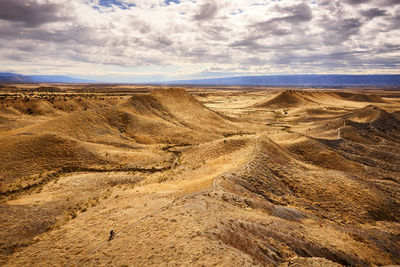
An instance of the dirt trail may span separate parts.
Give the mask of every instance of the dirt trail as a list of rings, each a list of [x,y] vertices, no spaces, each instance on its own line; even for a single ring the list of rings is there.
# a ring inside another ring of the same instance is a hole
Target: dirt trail
[[[255,138],[254,136],[255,142],[255,143],[252,155],[251,157],[245,164],[238,166],[235,168],[218,176],[213,180],[212,187],[212,191],[218,190],[217,189],[217,183],[218,179],[228,174],[231,174],[244,167],[248,166],[255,158],[259,147],[258,140],[260,136],[258,134]]]
[[[79,263],[95,253],[104,246],[109,243],[114,239],[122,236],[126,233],[131,229],[140,224],[141,222],[158,214],[185,200],[189,199],[197,195],[206,193],[208,191],[213,191],[217,190],[217,182],[220,178],[230,174],[250,164],[255,158],[259,147],[258,140],[260,136],[258,135],[253,138],[255,142],[251,158],[247,162],[219,175],[213,179],[210,187],[203,190],[197,191],[180,197],[176,199],[169,204],[164,206],[153,212],[139,219],[130,225],[117,232],[114,237],[110,240],[106,240],[101,243],[93,250],[85,256],[81,258],[74,261],[70,266],[75,266]]]

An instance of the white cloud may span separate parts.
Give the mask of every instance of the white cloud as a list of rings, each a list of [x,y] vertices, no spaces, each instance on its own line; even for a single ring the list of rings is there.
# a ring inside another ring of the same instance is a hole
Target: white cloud
[[[244,0],[184,0],[167,3],[163,0],[88,0],[84,1],[50,0],[3,0],[0,4],[0,10],[14,9],[12,13],[0,12],[0,37],[7,42],[0,44],[0,66],[4,69],[27,73],[80,74],[110,76],[115,76],[119,73],[126,79],[127,73],[137,78],[151,75],[168,79],[186,78],[205,75],[237,75],[287,73],[376,73],[399,72],[400,24],[400,5],[395,1],[364,1],[352,0],[344,1],[260,0],[256,1]],[[141,73],[139,69],[146,69],[146,74]]]

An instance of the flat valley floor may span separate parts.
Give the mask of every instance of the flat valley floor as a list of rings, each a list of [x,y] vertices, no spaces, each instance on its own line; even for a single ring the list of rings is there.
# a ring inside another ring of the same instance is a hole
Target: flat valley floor
[[[392,88],[322,89],[249,88],[167,88],[121,85],[18,84],[0,86],[0,266],[307,266],[379,266],[400,264],[400,91]],[[111,229],[115,234],[110,240]]]

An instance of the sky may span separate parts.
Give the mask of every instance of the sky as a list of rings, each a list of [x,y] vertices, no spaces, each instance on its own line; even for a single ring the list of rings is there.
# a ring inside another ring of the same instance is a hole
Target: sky
[[[65,75],[107,82],[146,82],[255,75],[310,74],[400,74],[400,0],[315,0],[311,1],[295,0],[218,0],[0,0],[0,72],[11,72],[34,75]]]

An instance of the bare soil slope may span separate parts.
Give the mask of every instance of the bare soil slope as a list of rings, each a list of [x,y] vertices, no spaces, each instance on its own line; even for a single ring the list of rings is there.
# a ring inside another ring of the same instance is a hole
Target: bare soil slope
[[[345,92],[335,92],[337,93],[332,93],[330,94],[338,98],[349,101],[362,102],[381,103],[385,102],[382,98],[373,94],[361,94]]]
[[[0,164],[1,176],[0,193],[4,193],[26,189],[45,179],[50,175],[54,175],[56,171],[61,169],[76,168],[103,164],[106,163],[89,151],[76,140],[59,136],[51,133],[46,134],[34,135],[16,135],[0,139],[0,144],[1,148],[0,153],[1,160]]]
[[[56,132],[84,141],[98,141],[100,140],[104,142],[119,138],[127,138],[134,142],[145,143],[162,142],[160,143],[195,142],[200,140],[213,139],[220,137],[225,133],[230,133],[235,132],[239,129],[228,118],[208,109],[196,99],[191,96],[182,89],[163,89],[154,91],[149,94],[136,94],[124,103],[108,108],[100,108],[79,113],[75,113],[60,117],[50,121],[28,128],[33,132],[43,132],[47,131]],[[204,132],[204,135],[197,135],[198,131]],[[185,140],[181,140],[182,135],[186,136]]]

